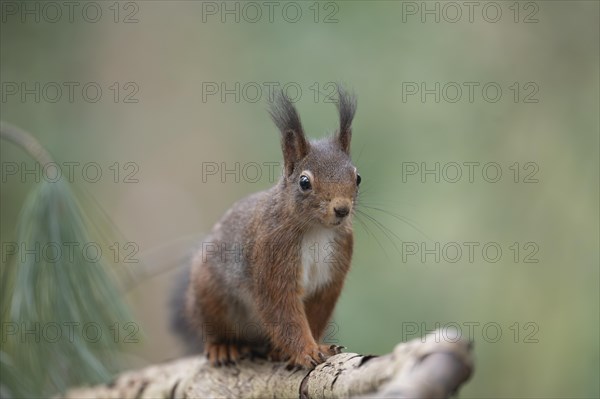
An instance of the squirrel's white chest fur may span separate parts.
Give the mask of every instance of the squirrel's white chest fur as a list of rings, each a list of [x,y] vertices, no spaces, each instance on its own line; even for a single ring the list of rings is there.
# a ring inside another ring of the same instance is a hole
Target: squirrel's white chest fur
[[[301,245],[301,283],[303,287],[305,297],[314,293],[320,288],[329,284],[331,277],[331,269],[333,265],[336,232],[332,229],[330,229],[320,226],[315,226],[307,231],[304,235]]]

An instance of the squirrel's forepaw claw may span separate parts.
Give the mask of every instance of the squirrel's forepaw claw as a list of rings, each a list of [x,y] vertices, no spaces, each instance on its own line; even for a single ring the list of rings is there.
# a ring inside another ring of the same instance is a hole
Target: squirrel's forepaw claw
[[[318,353],[319,359],[322,361],[320,362],[325,362],[327,358],[326,357],[322,352],[320,352]]]
[[[205,355],[206,355],[211,365],[215,367],[228,366],[236,365],[238,360],[240,359],[240,352],[235,344],[225,343],[216,344],[216,343],[206,345]]]
[[[332,345],[328,345],[322,344],[324,345],[320,345],[321,351],[326,354],[326,357],[328,357],[336,355],[342,353],[342,349],[346,349],[344,348],[346,347],[333,344]]]

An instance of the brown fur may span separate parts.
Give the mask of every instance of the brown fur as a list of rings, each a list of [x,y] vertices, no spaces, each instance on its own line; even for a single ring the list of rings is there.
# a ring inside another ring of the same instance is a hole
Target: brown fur
[[[186,301],[186,319],[205,341],[205,352],[214,365],[233,363],[243,354],[251,352],[269,356],[274,359],[287,361],[294,366],[313,367],[339,351],[340,347],[318,344],[330,319],[350,266],[353,246],[352,217],[358,191],[356,168],[352,165],[349,154],[352,120],[356,106],[354,98],[339,88],[340,127],[334,137],[310,142],[306,139],[296,109],[282,93],[269,111],[281,132],[285,174],[273,188],[250,196],[236,203],[215,226],[193,261]],[[314,236],[322,241],[315,242],[315,248],[324,250],[322,240],[328,237],[326,260],[316,261],[307,254],[313,248],[304,241]],[[299,184],[301,175],[309,177],[311,188],[305,191]]]

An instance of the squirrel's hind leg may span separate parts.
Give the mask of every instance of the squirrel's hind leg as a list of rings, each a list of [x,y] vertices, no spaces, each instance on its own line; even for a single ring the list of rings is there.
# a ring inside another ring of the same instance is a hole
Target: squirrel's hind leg
[[[232,309],[230,308],[235,301],[230,297],[223,283],[211,268],[209,263],[205,263],[193,268],[190,287],[191,295],[188,295],[187,313],[189,320],[195,327],[204,344],[204,352],[212,366],[224,366],[234,364],[244,357],[250,354],[250,349],[240,342],[240,325],[232,322],[229,317]]]

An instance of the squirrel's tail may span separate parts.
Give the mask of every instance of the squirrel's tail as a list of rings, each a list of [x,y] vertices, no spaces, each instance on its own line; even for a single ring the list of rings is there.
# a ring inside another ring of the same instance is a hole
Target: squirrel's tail
[[[199,333],[195,331],[186,318],[185,311],[186,294],[190,281],[190,268],[188,266],[177,276],[170,300],[171,316],[171,328],[181,339],[186,344],[186,352],[190,354],[202,353],[203,349],[202,340]]]

